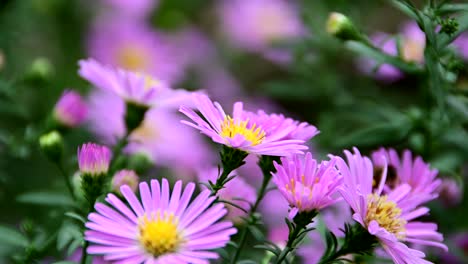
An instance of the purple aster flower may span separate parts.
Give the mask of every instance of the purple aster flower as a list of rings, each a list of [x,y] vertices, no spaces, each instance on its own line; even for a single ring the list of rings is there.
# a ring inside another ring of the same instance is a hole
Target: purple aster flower
[[[238,46],[254,52],[267,50],[275,42],[293,39],[302,36],[304,32],[304,28],[297,7],[285,0],[251,0],[247,1],[241,0],[223,0],[218,7],[219,15],[221,21],[222,29],[233,43]]]
[[[149,75],[142,74],[137,72],[132,72],[103,65],[92,59],[79,61],[80,68],[79,71],[80,76],[87,80],[100,89],[110,91],[118,95],[126,101],[141,105],[147,106],[170,107],[177,106],[182,102],[190,100],[188,91],[170,89],[163,81],[153,78]]]
[[[432,263],[424,259],[425,253],[409,247],[404,242],[433,246],[448,250],[442,242],[443,238],[442,234],[438,233],[436,224],[416,221],[415,219],[428,213],[429,209],[425,207],[420,207],[420,202],[408,198],[411,194],[411,187],[407,184],[400,185],[393,190],[385,194],[382,193],[387,175],[387,166],[383,167],[381,179],[376,188],[373,187],[373,176],[375,167],[369,158],[361,156],[358,150],[354,148],[354,154],[345,150],[348,164],[339,157],[337,161],[337,166],[344,179],[344,185],[338,189],[344,199],[350,206],[354,212],[353,219],[365,228],[372,235],[376,237],[382,247],[395,263],[404,264]],[[385,156],[381,156],[382,162],[385,163]]]
[[[407,150],[404,151],[401,159],[395,149],[386,149],[382,148],[372,154],[372,159],[376,169],[375,181],[374,186],[380,182],[380,175],[382,168],[388,165],[386,180],[383,191],[385,192],[389,192],[404,184],[408,184],[411,188],[411,192],[413,194],[413,199],[416,199],[422,203],[432,200],[438,197],[438,188],[441,184],[441,180],[437,178],[438,172],[436,169],[431,169],[429,165],[419,156],[413,157],[411,151]],[[381,156],[385,156],[385,160],[382,160]]]
[[[117,261],[128,263],[207,263],[209,259],[217,259],[219,255],[211,250],[225,246],[236,231],[231,222],[224,221],[218,222],[227,212],[222,203],[212,204],[216,197],[210,197],[210,191],[204,190],[190,203],[196,184],[190,183],[183,189],[181,181],[176,181],[171,194],[168,181],[164,178],[161,183],[157,180],[151,180],[150,186],[145,182],[139,184],[141,200],[139,200],[128,186],[121,186],[121,192],[130,206],[129,207],[113,194],[109,194],[105,199],[111,206],[100,203],[95,204],[96,213],[91,213],[88,217],[89,221],[86,225],[85,239],[91,243],[87,253],[92,254],[104,255],[105,260],[116,262]]]
[[[78,157],[78,161],[80,172],[84,174],[95,175],[101,175],[106,174],[109,168],[109,165],[112,153],[106,146],[99,145],[94,143],[87,143],[79,147],[77,153]]]
[[[255,203],[256,199],[256,190],[237,174],[237,171],[233,171],[230,176],[236,175],[238,175],[234,178],[224,185],[224,188],[220,190],[217,194],[220,199],[230,202],[235,204],[243,209],[248,212],[250,208],[251,204]],[[207,169],[201,170],[198,174],[198,179],[202,182],[208,183],[208,181],[215,182],[218,176],[218,169],[215,167]],[[236,207],[226,204],[226,208],[228,209],[228,213],[227,218],[233,222],[238,223],[242,221],[242,217],[246,216],[247,213]]]
[[[120,187],[124,185],[125,185],[129,186],[132,191],[136,192],[139,182],[139,178],[137,174],[132,170],[128,170],[124,169],[119,171],[115,173],[112,179],[111,186],[113,191],[120,193]]]
[[[66,90],[61,96],[56,104],[54,108],[54,117],[59,123],[64,125],[68,127],[75,127],[82,123],[86,117],[87,113],[87,108],[85,103],[82,98],[77,92],[70,90]]]
[[[283,114],[268,114],[263,111],[264,110],[260,110],[255,113],[250,113],[255,116],[251,117],[256,121],[259,126],[268,127],[272,130],[267,132],[272,132],[276,130],[282,130],[289,129],[294,127],[290,133],[284,135],[281,139],[294,139],[299,140],[308,141],[319,133],[318,129],[314,126],[309,124],[306,122],[300,122],[284,116]]]
[[[90,33],[88,41],[88,52],[90,57],[95,59],[101,63],[130,71],[139,72],[165,81],[172,84],[182,79],[186,65],[186,58],[176,45],[175,41],[163,33],[157,32],[141,21],[128,20],[112,17],[112,19],[102,19],[97,22]]]
[[[178,173],[184,172],[194,174],[204,164],[214,161],[215,158],[200,134],[185,125],[180,123],[180,116],[173,112],[158,108],[152,108],[145,114],[145,118],[140,126],[133,130],[129,137],[130,141],[125,150],[126,154],[143,153],[149,156],[156,164],[174,169],[179,169]],[[97,135],[99,139],[108,144],[115,144],[126,132],[123,118],[125,111],[125,105],[122,99],[114,94],[100,90],[96,90],[91,93],[89,100],[89,110],[90,114],[89,123],[91,131]],[[109,114],[109,109],[112,109],[112,115]]]
[[[131,0],[133,1],[125,0],[103,0],[104,4],[106,4],[113,9],[111,11],[120,17],[124,16],[129,18],[138,19],[143,18],[150,14],[154,7],[155,8],[159,1],[157,0]]]
[[[260,125],[256,123],[255,116],[243,110],[243,102],[237,102],[234,104],[232,117],[226,114],[218,102],[213,103],[205,94],[198,93],[193,95],[195,104],[197,109],[201,113],[201,117],[191,109],[185,106],[180,107],[180,111],[190,118],[194,123],[183,121],[182,122],[199,130],[204,134],[210,137],[214,142],[259,155],[284,156],[290,155],[296,153],[302,153],[302,150],[306,150],[307,146],[303,145],[304,140],[287,139],[282,138],[296,129],[296,126],[282,127],[270,127],[268,123]]]
[[[68,258],[69,261],[73,261],[77,263],[79,263],[82,257],[82,248],[77,248],[72,255],[71,254]],[[105,261],[102,256],[94,256],[92,262],[90,263],[95,264],[112,264],[108,261]]]
[[[315,210],[320,210],[338,201],[337,197],[334,196],[343,179],[335,168],[336,158],[333,158],[329,161],[324,161],[319,164],[312,156],[309,151],[302,162],[298,155],[291,158],[281,158],[281,165],[275,162],[274,165],[277,171],[276,173],[272,173],[274,182],[279,190],[288,201],[291,207],[294,208],[291,213],[298,212],[309,212]]]

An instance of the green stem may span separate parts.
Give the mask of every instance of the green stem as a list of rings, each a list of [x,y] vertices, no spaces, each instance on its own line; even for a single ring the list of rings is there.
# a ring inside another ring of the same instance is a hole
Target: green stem
[[[265,196],[267,187],[271,179],[272,164],[271,160],[266,161],[267,157],[262,156],[259,164],[262,168],[263,174],[263,179],[261,187],[257,194],[257,198],[254,204],[251,208],[249,212],[248,219],[251,220],[257,210],[260,203]],[[232,259],[230,263],[235,264],[238,259],[246,241],[248,229],[250,222],[248,222],[242,231],[240,239],[239,244]]]
[[[281,252],[277,259],[275,263],[279,264],[280,263],[286,259],[287,255],[294,249],[293,244],[297,238],[299,234],[304,228],[304,227],[300,228],[295,228],[293,232],[294,233],[291,233],[288,239],[287,245],[285,247]]]
[[[350,252],[344,248],[342,248],[336,252],[328,257],[320,261],[318,264],[326,264],[331,262],[337,259],[342,256],[352,253],[353,252]]]
[[[82,249],[82,255],[80,263],[82,264],[86,264],[87,256],[87,249],[89,245],[89,242],[87,241],[85,241],[85,243]]]
[[[61,161],[60,161],[56,163],[58,170],[59,168],[60,173],[63,177],[68,190],[73,200],[77,199],[76,198],[74,192],[74,190],[72,186],[69,178],[68,175],[65,170]]]
[[[110,175],[115,172],[116,168],[115,167],[117,161],[120,156],[121,156],[123,148],[127,145],[128,141],[131,131],[129,132],[127,132],[117,143],[113,148],[112,151],[113,156],[110,163],[109,168]]]

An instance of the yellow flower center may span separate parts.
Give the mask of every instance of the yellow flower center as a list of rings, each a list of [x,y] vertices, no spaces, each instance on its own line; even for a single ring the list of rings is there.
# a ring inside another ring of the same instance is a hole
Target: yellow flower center
[[[394,201],[389,201],[387,195],[381,196],[375,194],[371,194],[368,196],[367,211],[365,222],[367,226],[372,221],[376,221],[379,225],[381,227],[385,229],[389,232],[394,234],[398,239],[403,239],[405,236],[405,231],[406,220],[401,218],[401,210]]]
[[[117,63],[123,68],[132,71],[140,71],[145,69],[148,65],[147,57],[145,56],[144,52],[140,48],[130,45],[122,47],[118,52],[117,55]]]
[[[146,251],[156,257],[160,256],[167,253],[176,252],[183,240],[177,229],[178,220],[174,216],[173,214],[164,213],[162,216],[160,212],[155,213],[157,214],[153,214],[148,218],[146,215],[139,219],[139,241]]]
[[[247,128],[248,120],[242,121],[234,120],[228,115],[221,126],[221,131],[220,135],[229,138],[233,138],[239,135],[243,136],[245,140],[249,141],[253,147],[254,146],[260,144],[264,140],[265,136],[265,132],[259,127],[254,124]]]
[[[305,197],[310,200],[313,196],[313,184],[314,184],[318,183],[320,179],[317,177],[312,185],[307,185],[305,180],[305,176],[303,174],[300,181],[295,180],[297,179],[291,178],[289,183],[285,185],[286,190],[290,193],[291,193],[294,198],[296,204],[294,205],[299,209],[303,209],[302,206],[302,198]]]
[[[143,143],[157,139],[159,134],[154,123],[152,124],[146,120],[144,120],[142,124],[134,130],[131,134],[131,139],[139,143]]]

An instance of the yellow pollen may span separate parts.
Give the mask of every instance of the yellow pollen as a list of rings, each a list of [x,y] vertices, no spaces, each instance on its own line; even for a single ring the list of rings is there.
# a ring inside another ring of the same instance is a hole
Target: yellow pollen
[[[260,144],[264,140],[265,136],[265,132],[259,127],[254,124],[248,128],[248,120],[242,121],[234,120],[228,115],[221,126],[221,131],[220,135],[229,138],[233,138],[239,135],[243,136],[245,140],[249,141],[253,147],[254,146]]]
[[[151,124],[145,120],[143,123],[132,132],[130,138],[135,141],[139,143],[142,143],[157,139],[159,134],[154,124],[155,123]]]
[[[405,230],[406,220],[401,218],[401,210],[394,201],[389,201],[387,195],[381,196],[375,194],[371,194],[368,196],[367,211],[365,221],[366,225],[369,225],[371,221],[376,221],[379,225],[381,227],[385,229],[389,232],[394,234],[398,239],[403,239],[405,236]]]
[[[146,251],[156,257],[169,253],[177,251],[183,240],[177,229],[178,221],[173,214],[164,213],[162,216],[159,211],[156,213],[152,213],[150,217],[144,216],[139,219],[139,236],[138,238],[141,244]]]
[[[117,61],[120,66],[125,69],[133,71],[141,71],[146,69],[148,65],[148,61],[146,56],[142,50],[140,48],[133,46],[128,45],[128,46],[123,47],[118,51],[117,56]]]

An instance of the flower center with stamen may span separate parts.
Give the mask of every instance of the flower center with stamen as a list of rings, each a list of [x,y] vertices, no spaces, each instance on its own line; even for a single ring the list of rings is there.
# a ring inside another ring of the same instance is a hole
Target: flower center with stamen
[[[285,185],[286,190],[291,194],[294,200],[294,202],[297,208],[301,210],[304,209],[302,203],[302,198],[306,196],[308,200],[312,199],[313,191],[313,185],[307,185],[305,180],[305,176],[303,174],[301,177],[301,181],[300,181],[295,180],[297,179],[291,178],[289,183]],[[319,178],[317,176],[314,183],[318,183],[319,182]]]
[[[148,217],[146,215],[139,219],[139,236],[138,238],[141,244],[146,251],[156,257],[169,253],[176,252],[183,240],[177,229],[178,221],[176,217],[172,214],[164,213],[162,216],[160,212],[157,212]]]
[[[371,221],[376,221],[379,225],[381,227],[385,229],[389,232],[393,234],[399,239],[403,239],[405,236],[405,230],[406,220],[401,218],[401,210],[394,201],[389,201],[387,195],[381,196],[374,194],[370,194],[368,197],[367,208],[367,212],[365,220],[366,225],[369,225]]]
[[[128,45],[130,46],[125,46],[120,49],[119,50],[117,54],[117,59],[118,65],[119,65],[123,68],[132,71],[138,71],[146,69],[148,64],[148,61],[145,54],[144,53],[140,48],[133,46]]]
[[[241,121],[232,119],[230,116],[227,116],[221,126],[221,131],[220,135],[224,137],[230,138],[234,138],[239,135],[244,137],[245,140],[250,142],[252,146],[258,145],[264,140],[265,136],[265,132],[261,128],[256,126],[256,124],[250,125],[248,128],[248,120]]]

